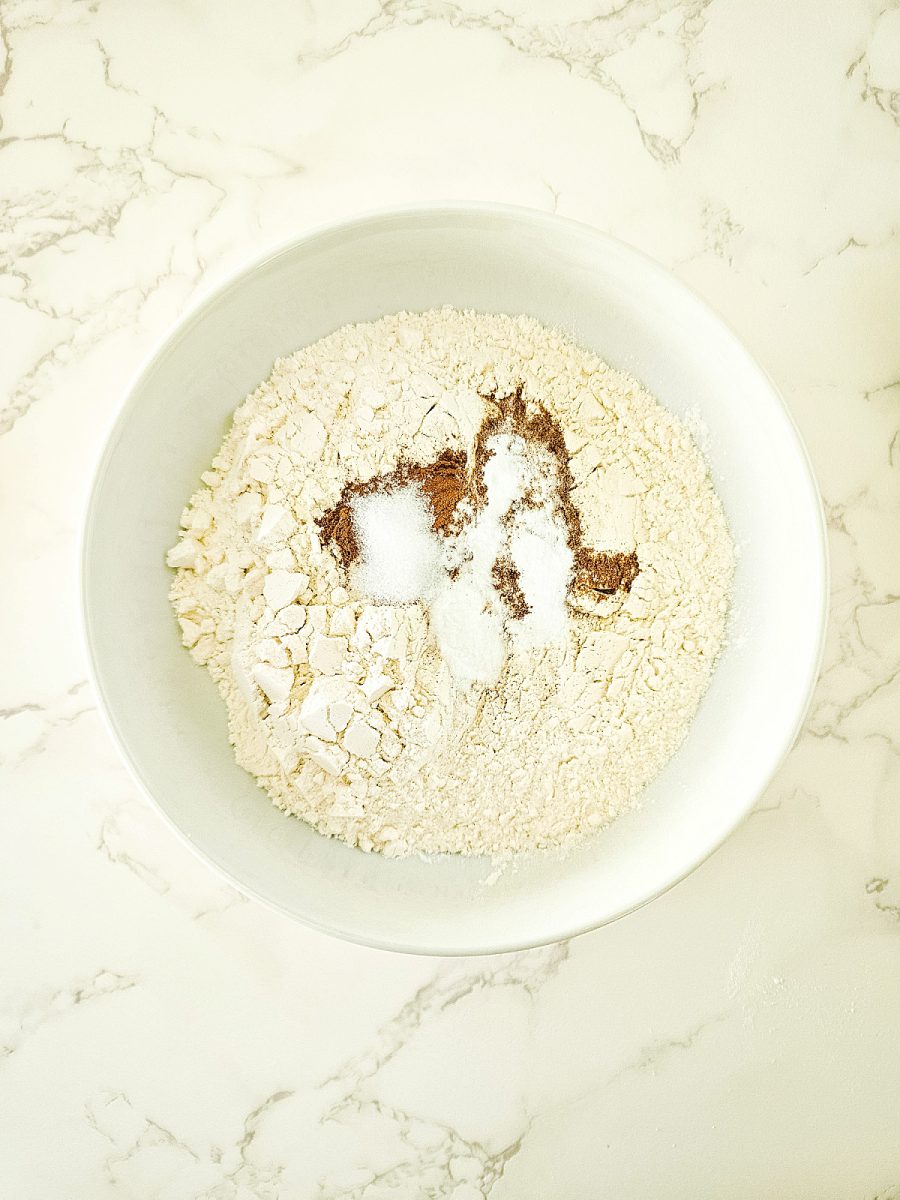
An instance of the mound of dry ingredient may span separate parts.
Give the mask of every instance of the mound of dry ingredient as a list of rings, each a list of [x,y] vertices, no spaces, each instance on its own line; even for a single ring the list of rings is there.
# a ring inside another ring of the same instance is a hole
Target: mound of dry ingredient
[[[599,829],[634,802],[680,744],[709,682],[724,636],[734,565],[733,545],[705,461],[683,425],[632,379],[530,318],[441,309],[344,328],[276,364],[273,373],[237,410],[232,428],[183,515],[181,538],[167,558],[176,571],[171,593],[186,647],[214,676],[226,701],[236,757],[281,808],[350,844],[390,854],[453,852],[496,856],[562,845]]]

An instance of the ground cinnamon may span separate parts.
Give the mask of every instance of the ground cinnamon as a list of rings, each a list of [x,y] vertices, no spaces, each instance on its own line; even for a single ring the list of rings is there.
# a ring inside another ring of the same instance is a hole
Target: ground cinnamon
[[[434,462],[426,466],[411,465],[402,469],[404,473],[398,483],[399,487],[409,483],[419,483],[429,503],[433,514],[432,526],[435,531],[442,532],[449,528],[458,504],[467,490],[466,470],[467,458],[466,453],[448,450],[442,452]]]
[[[592,593],[609,595],[619,591],[629,591],[640,570],[637,554],[633,551],[629,552],[599,552],[586,547],[579,547],[575,554],[575,562],[572,587],[576,594]]]
[[[360,548],[355,534],[350,506],[354,497],[370,495],[379,491],[386,492],[414,484],[420,486],[429,504],[432,514],[432,528],[437,532],[445,532],[451,523],[456,507],[466,490],[466,453],[446,449],[431,464],[418,464],[404,460],[391,472],[363,481],[353,481],[345,486],[337,503],[316,520],[322,539],[326,544],[331,543],[337,548],[343,568],[348,568],[359,556]]]
[[[507,607],[512,618],[516,620],[522,620],[531,610],[521,586],[519,571],[510,557],[504,556],[495,561],[492,568],[492,580],[494,585]]]

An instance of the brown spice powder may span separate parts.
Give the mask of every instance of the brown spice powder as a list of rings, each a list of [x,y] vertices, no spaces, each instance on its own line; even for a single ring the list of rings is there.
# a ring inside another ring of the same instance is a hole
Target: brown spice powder
[[[360,485],[349,484],[345,487],[337,504],[323,514],[316,521],[322,540],[326,544],[331,543],[336,547],[340,557],[342,567],[346,570],[359,555],[360,550],[353,525],[350,503],[353,494],[360,494]],[[355,486],[356,492],[352,490]]]
[[[637,554],[633,551],[608,553],[595,551],[587,547],[580,547],[575,553],[575,562],[573,580],[573,590],[577,593],[613,594],[617,591],[629,591],[640,570]]]
[[[442,452],[432,464],[425,466],[410,466],[404,478],[398,482],[401,487],[406,483],[419,483],[428,500],[433,514],[432,528],[439,533],[449,528],[458,504],[467,490],[466,472],[467,458],[465,452],[456,452],[448,449]]]
[[[343,567],[347,568],[359,557],[360,549],[354,530],[350,504],[354,497],[371,495],[377,492],[387,492],[413,484],[420,486],[429,504],[432,514],[432,528],[437,532],[445,532],[451,523],[456,507],[466,491],[466,453],[447,449],[431,464],[419,464],[401,461],[393,471],[364,481],[354,481],[345,486],[337,503],[316,520],[323,542],[335,544]]]
[[[504,555],[495,561],[492,568],[492,579],[494,586],[506,605],[512,618],[516,620],[522,620],[531,610],[521,587],[519,571],[510,557]]]

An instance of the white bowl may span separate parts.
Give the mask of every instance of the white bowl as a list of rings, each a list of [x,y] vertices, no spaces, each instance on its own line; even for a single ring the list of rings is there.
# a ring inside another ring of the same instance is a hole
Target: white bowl
[[[804,446],[773,384],[725,325],[697,298],[653,261],[593,229],[538,212],[482,205],[386,212],[324,229],[269,255],[205,299],[169,336],[132,385],[100,460],[86,518],[83,552],[83,616],[95,687],[114,736],[138,784],[194,849],[240,889],[317,928],[359,942],[399,950],[446,954],[494,952],[546,943],[604,924],[658,895],[699,865],[749,811],[796,737],[817,674],[825,621],[827,566],[821,505]],[[225,709],[209,676],[183,650],[167,597],[170,579],[163,555],[175,537],[182,508],[215,453],[238,401],[268,375],[275,358],[314,341],[345,323],[443,305],[528,314],[571,332],[579,342],[640,379],[675,413],[699,412],[709,432],[707,455],[740,554],[735,585],[735,630],[684,744],[646,793],[644,803],[569,857],[532,857],[490,885],[484,859],[392,860],[351,849],[280,813],[235,762],[228,743]]]

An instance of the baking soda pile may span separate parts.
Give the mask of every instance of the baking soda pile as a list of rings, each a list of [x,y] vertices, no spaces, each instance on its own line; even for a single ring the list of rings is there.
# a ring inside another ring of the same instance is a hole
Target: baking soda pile
[[[176,570],[171,596],[186,645],[217,681],[227,704],[235,755],[281,807],[353,845],[390,854],[453,852],[501,855],[565,844],[603,826],[632,804],[679,745],[705,690],[723,640],[733,572],[733,546],[705,462],[683,426],[632,380],[533,319],[442,309],[345,328],[277,364],[271,377],[238,408],[232,429],[182,517],[182,536],[167,560]]]

